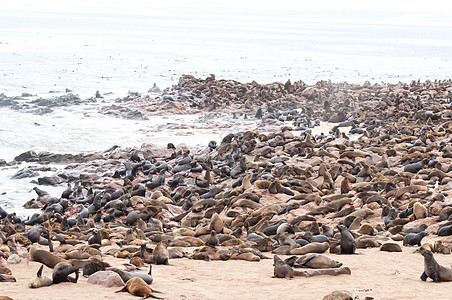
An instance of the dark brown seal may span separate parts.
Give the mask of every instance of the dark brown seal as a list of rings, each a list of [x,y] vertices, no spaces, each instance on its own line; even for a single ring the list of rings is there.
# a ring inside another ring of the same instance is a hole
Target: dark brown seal
[[[421,246],[421,241],[423,238],[424,237],[428,235],[428,233],[424,231],[423,231],[419,233],[408,234],[404,236],[403,240],[403,244],[404,246],[411,245],[416,245]]]
[[[340,253],[343,254],[354,254],[356,249],[356,245],[355,240],[353,236],[347,228],[343,225],[337,225],[337,229],[339,230],[341,234],[340,245]]]
[[[428,250],[421,250],[421,254],[424,258],[424,271],[420,277],[422,281],[426,281],[429,277],[435,282],[445,282],[452,281],[452,269],[440,266],[434,258],[432,252]]]
[[[79,269],[76,267],[70,265],[66,262],[59,262],[54,268],[54,270],[52,276],[53,284],[57,284],[63,282],[68,282],[77,283],[77,282],[79,275]],[[75,278],[73,278],[67,275],[73,274],[71,273],[75,273]]]

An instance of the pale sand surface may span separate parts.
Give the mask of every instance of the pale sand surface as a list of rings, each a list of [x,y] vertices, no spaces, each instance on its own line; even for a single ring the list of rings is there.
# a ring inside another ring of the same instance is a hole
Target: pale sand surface
[[[232,260],[206,262],[184,258],[170,260],[170,266],[160,265],[153,266],[154,281],[150,287],[164,293],[158,295],[168,299],[320,299],[331,291],[339,289],[356,289],[361,300],[370,295],[376,299],[451,299],[450,294],[452,283],[433,283],[430,279],[424,283],[419,278],[423,271],[423,257],[418,253],[413,253],[418,247],[402,247],[403,253],[380,252],[378,248],[366,249],[358,249],[358,255],[340,255],[325,253],[330,257],[341,262],[351,269],[352,275],[305,277],[296,277],[292,280],[272,278],[273,272],[273,259],[262,260],[258,262],[236,261]],[[87,278],[82,277],[77,284],[65,283],[38,289],[30,289],[26,286],[41,264],[24,260],[20,264],[10,265],[13,275],[17,278],[17,283],[0,283],[0,295],[6,295],[16,299],[139,299],[127,293],[114,293],[122,288],[108,288],[87,283]],[[442,266],[450,266],[452,259],[451,255],[434,254],[436,259]],[[126,260],[106,256],[105,260],[115,266],[122,265]],[[44,275],[51,276],[51,270],[45,267]],[[274,256],[269,253],[265,253],[269,258]],[[432,240],[425,238],[423,242]],[[143,273],[148,268],[144,266]]]

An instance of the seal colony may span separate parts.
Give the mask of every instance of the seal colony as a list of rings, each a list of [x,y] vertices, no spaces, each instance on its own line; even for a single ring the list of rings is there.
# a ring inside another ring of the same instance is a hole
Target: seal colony
[[[25,248],[29,259],[53,269],[52,284],[63,282],[77,285],[80,270],[86,278],[98,272],[110,271],[117,274],[125,285],[122,290],[138,296],[157,297],[149,284],[159,283],[159,276],[151,273],[150,263],[160,268],[174,268],[177,259],[213,261],[242,260],[258,264],[267,259],[274,261],[274,266],[265,271],[269,277],[290,278],[290,282],[301,280],[298,276],[353,274],[354,270],[343,264],[367,253],[365,249],[376,248],[382,256],[408,251],[427,262],[421,280],[448,281],[450,271],[435,261],[432,252],[448,254],[452,246],[452,203],[450,193],[452,186],[452,127],[452,81],[445,81],[358,85],[321,81],[311,87],[301,82],[260,85],[255,82],[244,84],[229,80],[216,80],[214,74],[203,80],[185,74],[173,89],[154,99],[139,97],[126,104],[140,110],[144,116],[161,110],[218,112],[236,109],[234,117],[254,120],[263,128],[272,130],[248,130],[227,135],[202,147],[191,148],[170,143],[165,149],[148,143],[134,149],[113,147],[104,152],[72,155],[30,152],[19,155],[10,165],[26,161],[45,163],[49,160],[67,164],[66,168],[47,178],[38,178],[38,182],[66,184],[67,188],[61,195],[49,195],[43,186],[35,188],[36,197],[26,203],[25,207],[42,209],[27,220],[0,209],[0,237],[3,244],[0,255],[7,258]],[[51,285],[41,270],[30,278],[30,287],[36,288]],[[312,128],[325,121],[336,124],[328,133],[314,134]],[[0,270],[5,281],[15,279],[7,267]],[[110,266],[109,257],[123,261],[121,268]],[[165,298],[165,289],[157,296]],[[99,280],[105,286],[116,286]],[[325,288],[325,295],[334,291]]]

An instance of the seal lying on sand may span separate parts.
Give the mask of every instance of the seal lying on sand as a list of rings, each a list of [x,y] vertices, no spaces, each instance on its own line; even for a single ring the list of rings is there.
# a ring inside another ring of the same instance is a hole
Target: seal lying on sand
[[[157,291],[153,291],[146,282],[142,279],[138,277],[136,277],[129,280],[128,280],[124,288],[116,292],[116,293],[123,292],[128,292],[133,295],[135,296],[146,297],[142,299],[144,299],[150,297],[157,299],[162,299],[164,298],[160,298],[153,295],[154,292],[158,293]]]
[[[34,246],[33,245],[30,249],[29,254],[30,256],[30,260],[42,263],[43,264],[50,268],[54,268],[58,263],[67,261],[62,258],[57,256],[48,251],[40,249]]]
[[[52,285],[53,282],[51,278],[45,277],[42,276],[43,266],[42,264],[37,273],[37,277],[32,279],[29,283],[28,286],[30,288],[37,288],[44,287]]]
[[[421,250],[421,254],[424,258],[424,271],[420,277],[422,281],[426,281],[429,276],[434,282],[441,282],[441,281],[445,282],[452,281],[452,269],[444,267],[439,265],[435,259],[434,260],[433,253],[429,250]]]

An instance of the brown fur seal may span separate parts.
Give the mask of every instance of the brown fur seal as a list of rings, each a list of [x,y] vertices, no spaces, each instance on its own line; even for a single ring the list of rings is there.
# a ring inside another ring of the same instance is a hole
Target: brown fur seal
[[[79,269],[76,267],[70,265],[66,262],[59,262],[54,268],[53,275],[52,273],[53,284],[57,284],[63,282],[70,282],[77,283],[77,282],[79,275]],[[71,273],[75,273],[75,278],[70,277],[67,275],[73,274]]]
[[[387,242],[383,244],[382,244],[380,248],[380,251],[395,252],[402,252],[402,250],[399,244],[391,242]]]
[[[218,245],[220,243],[215,230],[213,229],[212,228],[210,236],[208,238],[205,243],[206,245],[214,247]]]
[[[288,237],[286,233],[284,232],[277,235],[277,240],[280,246],[288,246],[293,247],[298,245],[292,238]]]
[[[167,248],[167,241],[160,241],[156,246],[153,252],[153,260],[154,264],[163,264],[167,265],[169,264],[168,259],[169,261],[169,252]]]
[[[329,242],[318,243],[320,242],[313,242],[299,248],[291,249],[289,252],[290,255],[304,255],[310,253],[323,253],[328,250],[329,246]]]
[[[218,214],[219,213],[214,213],[211,218],[210,224],[210,228],[211,230],[215,230],[216,233],[222,233],[223,231],[224,224],[222,219],[221,218]]]
[[[427,217],[428,215],[428,211],[426,207],[422,204],[419,202],[415,202],[413,206],[413,214],[408,218],[413,219],[422,219]]]
[[[138,277],[136,277],[129,280],[128,280],[124,288],[119,291],[115,292],[117,293],[122,292],[128,292],[133,295],[136,296],[144,297],[143,299],[150,297],[158,299],[163,299],[153,295],[153,293],[158,291],[153,291],[149,285],[142,279]]]
[[[50,268],[54,268],[58,263],[62,262],[66,262],[66,260],[53,254],[48,251],[40,249],[34,246],[32,246],[29,252],[30,260],[42,263],[43,264]]]
[[[424,271],[420,277],[422,281],[426,281],[429,277],[435,282],[441,282],[452,281],[452,269],[440,266],[434,258],[432,252],[428,250],[421,250],[421,254],[424,258]]]
[[[309,254],[303,256],[299,258],[295,261],[293,266],[296,267],[304,267],[316,269],[329,268],[337,268],[343,265],[339,262],[331,259],[324,255],[318,254]]]
[[[276,255],[274,255],[274,276],[272,277],[279,278],[292,278],[294,277],[294,273],[293,269],[280,258]]]
[[[83,275],[84,277],[88,277],[93,274],[99,271],[104,271],[106,267],[107,267],[111,266],[107,263],[97,259],[90,259],[93,260],[89,262],[83,266]]]
[[[37,273],[37,277],[32,279],[29,283],[28,286],[30,288],[37,288],[49,286],[53,284],[53,280],[47,277],[42,277],[43,266],[42,264]]]

